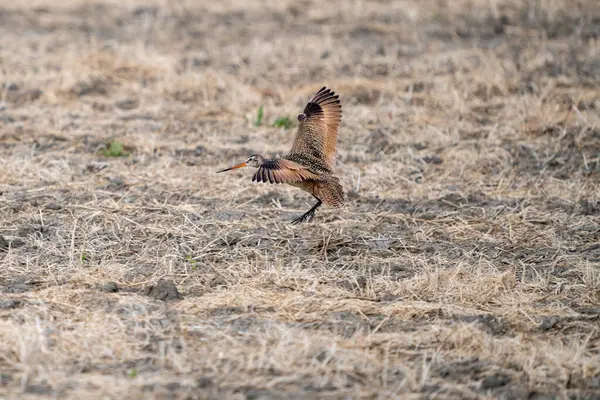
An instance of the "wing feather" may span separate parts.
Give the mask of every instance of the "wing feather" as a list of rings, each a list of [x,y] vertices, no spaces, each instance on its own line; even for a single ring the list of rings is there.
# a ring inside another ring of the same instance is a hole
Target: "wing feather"
[[[272,170],[268,170],[268,175],[269,181],[271,184],[276,183],[276,181],[274,177],[274,171]]]
[[[265,162],[259,166],[258,170],[253,175],[252,181],[268,183],[292,183],[310,180],[318,179],[319,176],[310,171],[305,167],[293,161],[282,159],[275,159],[271,160],[265,160]]]
[[[304,110],[306,118],[300,122],[296,137],[290,154],[297,154],[304,155],[322,160],[327,167],[332,171],[335,163],[338,130],[342,115],[342,107],[338,96],[334,92],[324,86],[310,99]]]

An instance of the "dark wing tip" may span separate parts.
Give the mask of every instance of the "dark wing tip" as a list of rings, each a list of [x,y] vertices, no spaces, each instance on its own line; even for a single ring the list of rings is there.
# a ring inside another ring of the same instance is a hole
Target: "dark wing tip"
[[[253,174],[252,182],[277,184],[286,182],[285,177],[285,168],[276,160],[266,160],[263,164],[259,166],[258,170]]]
[[[325,87],[324,87],[316,93],[309,101],[309,103],[312,103],[321,104],[330,100],[335,100],[339,99],[339,95],[336,95],[334,91]]]

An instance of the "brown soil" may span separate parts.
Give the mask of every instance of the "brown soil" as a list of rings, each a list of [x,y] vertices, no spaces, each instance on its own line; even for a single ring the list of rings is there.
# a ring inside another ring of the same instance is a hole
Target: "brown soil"
[[[600,12],[595,1],[459,1],[233,2],[71,0],[0,5],[0,398],[210,398],[253,399],[358,398],[466,398],[591,399],[600,397]],[[214,171],[242,161],[250,154],[283,155],[292,144],[296,117],[312,93],[327,84],[342,96],[344,116],[340,130],[338,171],[348,195],[345,210],[319,209],[314,222],[293,227],[289,222],[312,206],[312,197],[292,187],[253,184],[247,169],[219,176]],[[279,116],[293,120],[291,129],[271,126]],[[255,124],[260,105],[265,112],[260,125]]]

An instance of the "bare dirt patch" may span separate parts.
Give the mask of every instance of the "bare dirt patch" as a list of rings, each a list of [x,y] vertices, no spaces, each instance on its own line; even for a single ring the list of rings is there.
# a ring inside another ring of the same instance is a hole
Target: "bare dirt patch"
[[[0,278],[0,396],[36,398],[239,398],[243,399],[316,398],[595,398],[600,396],[600,104],[599,13],[595,1],[444,1],[316,3],[312,2],[119,2],[70,0],[65,2],[30,2],[26,5],[0,4]],[[295,130],[272,126],[279,117],[294,119],[311,94],[327,83],[342,96],[344,116],[340,130],[338,171],[348,194],[345,210],[321,209],[313,223],[293,227],[289,222],[309,208],[313,199],[292,187],[252,184],[247,170],[219,176],[215,171],[256,153],[279,156],[290,148]]]

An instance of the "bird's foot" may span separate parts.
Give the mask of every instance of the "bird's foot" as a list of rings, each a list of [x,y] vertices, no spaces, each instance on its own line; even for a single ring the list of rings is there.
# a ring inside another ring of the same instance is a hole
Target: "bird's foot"
[[[291,224],[298,224],[302,222],[307,222],[311,221],[314,217],[315,211],[321,206],[322,202],[321,200],[315,197],[318,201],[313,207],[304,214],[298,218],[294,219]]]
[[[293,220],[291,223],[295,225],[304,222],[309,222],[313,219],[315,214],[315,210],[310,210],[301,216]]]

